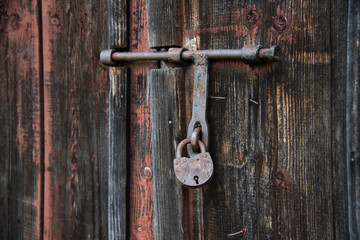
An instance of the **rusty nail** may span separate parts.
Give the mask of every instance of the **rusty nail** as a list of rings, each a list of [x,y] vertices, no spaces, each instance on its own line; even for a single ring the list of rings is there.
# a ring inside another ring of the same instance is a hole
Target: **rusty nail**
[[[246,234],[246,233],[248,229],[247,228],[243,228],[243,229],[237,232],[233,233],[227,235],[227,237],[233,237],[239,235]]]
[[[245,231],[242,230],[240,231],[235,233],[229,234],[226,236],[231,237],[236,236],[243,233]]]

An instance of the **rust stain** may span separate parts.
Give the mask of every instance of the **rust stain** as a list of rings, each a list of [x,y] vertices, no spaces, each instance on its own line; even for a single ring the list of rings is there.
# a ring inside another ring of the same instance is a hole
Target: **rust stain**
[[[240,36],[245,37],[246,35],[247,39],[246,40],[248,45],[253,44],[254,44],[256,34],[257,34],[259,26],[261,25],[261,21],[259,20],[260,16],[260,14],[257,9],[255,4],[250,6],[246,5],[245,6],[241,8],[241,9],[234,12],[234,21],[242,23],[241,24],[237,32]]]
[[[284,42],[290,45],[296,43],[297,34],[295,28],[297,21],[292,17],[292,13],[284,10],[283,11],[279,5],[276,12],[272,17],[271,36],[270,43],[275,44],[279,42]]]
[[[288,172],[284,169],[278,169],[275,173],[274,175],[275,183],[279,186],[286,189],[290,189],[290,177]]]

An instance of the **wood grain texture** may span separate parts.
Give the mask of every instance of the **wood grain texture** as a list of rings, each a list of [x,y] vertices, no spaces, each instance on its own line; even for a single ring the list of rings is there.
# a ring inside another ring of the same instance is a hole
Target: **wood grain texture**
[[[127,183],[127,118],[127,101],[128,95],[127,91],[128,87],[127,74],[127,68],[117,68],[113,67],[109,69],[110,88],[109,99],[109,158],[108,191],[108,239],[126,239],[127,233]]]
[[[331,109],[341,105],[331,100],[333,87],[341,83],[332,81],[333,71],[331,61],[332,51],[330,10],[336,11],[329,2],[297,1],[231,1],[197,1],[185,0],[185,18],[183,44],[187,44],[194,38],[201,49],[241,48],[244,44],[278,45],[282,48],[281,61],[276,64],[269,64],[261,66],[249,66],[236,61],[212,62],[210,72],[208,119],[210,128],[210,153],[214,159],[215,173],[211,183],[204,187],[204,223],[205,239],[224,239],[230,233],[246,228],[246,234],[237,238],[260,239],[334,239],[335,226],[334,219],[344,217],[344,213],[335,217],[334,207],[342,204],[343,200],[333,198],[334,182],[345,183],[340,172],[334,169],[335,164],[341,165],[340,147],[332,153],[334,144],[332,131],[340,129],[341,125],[335,126],[331,116]]]
[[[41,44],[39,23],[41,17],[38,10],[39,6],[37,1],[26,1],[17,0],[13,1],[1,1],[0,6],[0,122],[1,130],[0,145],[0,239],[41,239],[42,197],[42,168],[41,93],[41,58],[40,54]]]
[[[181,46],[182,40],[182,19],[181,15],[182,13],[181,4],[181,0],[146,0],[147,14],[148,23],[149,43],[149,48],[161,48],[168,47]]]
[[[149,66],[149,62],[130,66],[130,97],[129,102],[130,106],[129,129],[129,172],[131,180],[129,184],[129,229],[130,239],[154,239],[154,225],[153,179],[150,174],[153,170],[152,166],[151,133],[150,110],[148,99],[148,85],[147,76],[151,68],[155,68],[157,66]]]
[[[108,0],[108,13],[109,21],[108,25],[109,35],[109,44],[111,49],[128,48],[128,17],[127,0]]]
[[[178,143],[186,137],[186,130],[184,110],[184,74],[182,69],[159,69],[150,71],[149,82],[149,101],[151,112],[152,146],[154,189],[154,239],[168,239],[171,235],[171,239],[185,239],[186,234],[185,230],[183,198],[183,188],[176,178],[173,169],[173,161]]]
[[[348,194],[348,213],[349,231],[350,239],[360,239],[360,157],[360,87],[360,63],[359,59],[360,51],[359,47],[360,39],[360,1],[349,0],[348,8],[347,37],[347,58],[346,91],[346,151]]]
[[[346,76],[347,62],[347,42],[344,38],[348,35],[347,26],[348,12],[348,1],[332,1],[331,28],[332,65],[331,63],[332,95],[331,97],[333,102],[331,111],[332,115],[332,133],[332,139],[333,179],[336,180],[332,182],[334,211],[334,235],[335,239],[349,239],[348,206],[347,194],[347,179],[346,162],[346,106],[346,81],[344,81],[344,76]]]
[[[158,63],[154,62],[138,62],[126,64],[130,71],[129,82],[129,122],[128,126],[129,130],[129,144],[128,155],[129,161],[128,173],[130,177],[129,184],[129,234],[129,239],[154,239],[154,229],[153,220],[154,216],[153,193],[153,178],[149,177],[148,170],[152,171],[151,133],[150,111],[148,97],[148,75],[150,70],[158,67]],[[135,52],[149,51],[148,46],[148,40],[146,6],[145,0],[129,1],[129,27],[130,47],[129,51]]]
[[[46,0],[42,1],[43,22],[44,89],[45,141],[44,218],[44,239],[107,239],[107,204],[108,144],[108,80],[105,67],[100,63],[99,58],[100,51],[106,47],[107,39],[106,24],[107,26],[107,1],[65,1]]]

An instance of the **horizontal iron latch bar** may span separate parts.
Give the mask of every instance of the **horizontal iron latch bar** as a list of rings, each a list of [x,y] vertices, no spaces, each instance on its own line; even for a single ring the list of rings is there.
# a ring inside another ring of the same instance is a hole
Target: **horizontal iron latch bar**
[[[172,62],[179,63],[186,61],[192,61],[196,55],[206,55],[208,59],[213,60],[241,60],[247,63],[260,63],[266,61],[279,61],[279,56],[280,48],[277,46],[273,46],[269,48],[264,48],[260,46],[246,46],[241,49],[221,49],[207,50],[189,51],[184,48],[171,48],[165,52],[120,52],[116,50],[112,49],[103,50],[100,55],[100,59],[103,64],[111,66],[115,65],[119,62],[129,61],[133,61],[160,60]]]

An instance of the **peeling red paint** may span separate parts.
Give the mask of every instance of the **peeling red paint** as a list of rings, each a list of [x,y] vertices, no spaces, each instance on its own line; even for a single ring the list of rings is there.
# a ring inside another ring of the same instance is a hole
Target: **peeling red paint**
[[[36,11],[38,2],[24,3],[20,1],[1,1],[0,6],[0,49],[1,61],[5,60],[0,68],[0,76],[2,80],[1,95],[3,103],[9,107],[8,112],[2,112],[2,118],[8,125],[3,133],[6,137],[1,139],[10,142],[8,149],[3,149],[3,154],[11,150],[6,171],[9,175],[2,176],[4,184],[8,181],[8,190],[2,193],[3,203],[8,202],[15,211],[11,213],[12,209],[5,209],[10,218],[4,221],[11,225],[17,223],[17,232],[9,234],[1,232],[0,235],[6,238],[40,239],[42,231],[41,227],[42,209],[42,156],[41,147],[42,143],[41,118],[41,79],[40,72],[41,64],[40,51],[40,35]],[[2,231],[15,228],[2,225]],[[16,179],[18,181],[10,181]],[[8,206],[0,206],[5,208]]]
[[[143,172],[143,168],[146,166],[152,169],[151,136],[150,112],[147,91],[147,75],[151,69],[156,67],[148,62],[142,63],[128,64],[131,69],[130,74],[130,137],[129,141],[130,149],[130,179],[129,224],[129,239],[154,239],[153,220],[154,213],[153,206],[153,179],[142,178]],[[130,29],[129,33],[130,41],[130,51],[156,51],[148,49],[148,34],[146,8],[146,4],[145,0],[139,1],[130,1],[129,5],[130,13]]]
[[[130,185],[130,231],[130,239],[153,239],[153,179],[146,179],[142,177],[143,173],[142,170],[144,166],[152,166],[151,143],[151,133],[150,112],[147,94],[147,78],[142,74],[146,74],[151,68],[145,63],[143,64],[137,64],[137,67],[132,67],[130,79],[131,84],[130,89],[130,150],[130,174],[131,178]]]
[[[149,50],[148,47],[148,36],[147,19],[146,6],[146,2],[145,0],[144,0],[137,1],[130,1],[129,5],[130,5],[130,31],[130,51],[140,51],[138,52],[145,51],[156,51],[154,50]]]
[[[45,146],[44,159],[44,217],[44,239],[53,239],[52,223],[52,219],[54,215],[54,204],[59,200],[57,194],[54,194],[52,179],[52,174],[51,170],[53,165],[52,161],[54,152],[52,141],[52,136],[53,132],[51,127],[54,123],[52,112],[52,97],[51,86],[52,84],[50,76],[54,69],[54,65],[55,53],[54,44],[56,40],[56,33],[61,32],[61,26],[60,19],[55,7],[47,5],[46,3],[43,3],[43,13],[47,13],[43,15],[43,56],[44,64],[43,62],[44,82],[44,130],[45,134],[44,142]],[[65,183],[61,180],[57,185],[59,190]]]
[[[248,45],[252,44],[250,40],[255,39],[255,35],[257,34],[259,26],[261,25],[260,17],[260,13],[258,11],[255,5],[250,6],[246,5],[243,7],[233,12],[233,21],[239,23],[238,27],[235,32],[240,36],[245,37],[247,37],[247,43]]]

